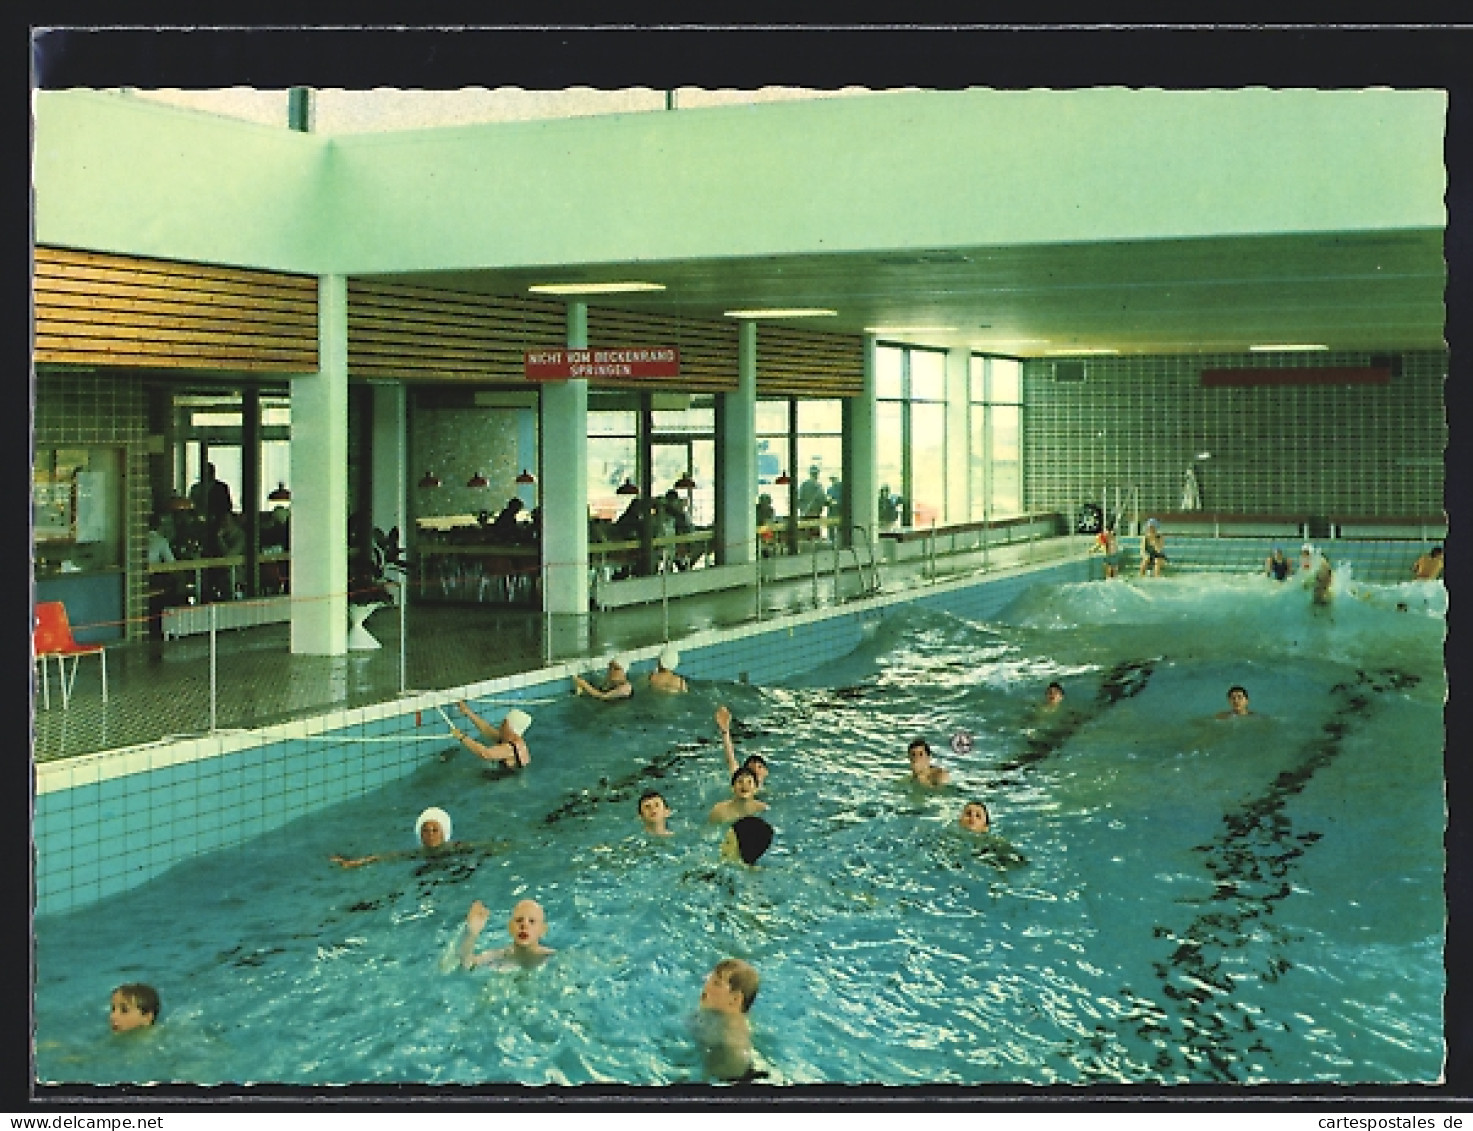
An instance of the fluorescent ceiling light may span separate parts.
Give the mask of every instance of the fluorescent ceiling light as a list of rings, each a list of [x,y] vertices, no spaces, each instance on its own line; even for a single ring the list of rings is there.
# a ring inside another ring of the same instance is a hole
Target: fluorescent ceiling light
[[[1280,351],[1289,352],[1328,351],[1329,346],[1322,344],[1267,344],[1251,345],[1247,348],[1252,352],[1276,352]]]
[[[905,334],[951,332],[955,332],[960,328],[953,326],[886,326],[884,327],[865,327],[863,332],[874,334]]]
[[[623,293],[666,290],[666,285],[648,282],[626,281],[622,282],[560,283],[535,284],[528,287],[529,292],[542,294],[565,295],[590,294]]]
[[[1102,355],[1118,355],[1119,351],[1115,349],[1097,348],[1074,348],[1070,349],[1059,349],[1043,351],[1046,356],[1079,356]]]
[[[726,310],[724,316],[736,318],[791,318],[837,316],[837,310],[821,308],[755,308],[749,309]]]

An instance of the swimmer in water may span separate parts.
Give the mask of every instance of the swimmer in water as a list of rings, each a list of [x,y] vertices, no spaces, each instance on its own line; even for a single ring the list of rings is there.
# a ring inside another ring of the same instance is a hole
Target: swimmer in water
[[[650,674],[648,681],[649,686],[652,691],[668,693],[680,693],[688,690],[687,680],[675,673],[680,660],[679,652],[673,645],[667,644],[658,655],[656,670]]]
[[[1234,685],[1227,690],[1227,698],[1229,709],[1216,714],[1216,719],[1228,719],[1248,716],[1253,714],[1249,706],[1249,695],[1241,685]]]
[[[428,807],[420,814],[415,823],[415,835],[419,842],[419,848],[383,852],[355,858],[334,855],[329,859],[345,868],[355,868],[374,863],[389,860],[457,855],[484,847],[508,847],[508,841],[494,841],[474,843],[451,841],[453,826],[449,813],[438,807]]]
[[[1265,563],[1265,572],[1267,576],[1279,581],[1285,581],[1295,566],[1285,555],[1282,546],[1274,545]]]
[[[1044,701],[1044,710],[1053,710],[1057,708],[1064,702],[1065,694],[1063,687],[1057,682],[1051,682],[1046,686]]]
[[[768,764],[760,754],[749,755],[739,766],[737,762],[730,732],[731,718],[730,710],[724,705],[719,705],[715,713],[715,720],[722,740],[723,750],[729,773],[733,774],[740,768],[750,769],[756,777],[759,789],[765,784],[769,771]]]
[[[1140,577],[1149,574],[1160,578],[1163,566],[1168,560],[1164,550],[1164,537],[1155,518],[1149,518],[1141,537]]]
[[[986,805],[980,801],[972,801],[965,804],[960,815],[958,823],[962,828],[974,833],[986,833],[990,831],[990,817]]]
[[[633,693],[633,686],[627,678],[625,661],[621,655],[614,655],[608,662],[603,688],[597,687],[580,676],[573,676],[575,695],[588,695],[602,701],[616,701],[630,698]]]
[[[118,986],[111,993],[109,1023],[113,1033],[129,1032],[154,1026],[160,1011],[160,1000],[157,990],[145,983],[129,983]]]
[[[702,989],[695,1028],[695,1036],[702,1053],[707,1075],[722,1080],[739,1080],[749,1076],[753,1069],[750,1027],[747,1015],[758,993],[760,979],[756,970],[746,962],[730,958],[719,962],[708,977]]]
[[[468,912],[459,948],[461,966],[465,969],[486,965],[515,965],[529,968],[539,965],[555,951],[540,943],[548,928],[543,908],[535,900],[525,899],[514,905],[508,924],[508,932],[513,940],[510,946],[474,954],[476,940],[489,921],[490,911],[480,900],[474,900]]]
[[[927,741],[920,736],[911,741],[907,749],[907,756],[909,761],[912,780],[926,787],[939,787],[948,783],[950,779],[949,771],[932,763],[932,751]]]
[[[1426,553],[1417,558],[1413,566],[1412,572],[1414,580],[1435,580],[1441,577],[1444,565],[1443,556],[1443,548],[1439,546],[1434,546]]]
[[[766,810],[770,806],[756,798],[758,783],[755,771],[742,766],[732,774],[731,781],[732,798],[715,803],[708,814],[708,824],[730,824],[741,818],[754,815]]]
[[[532,723],[531,715],[517,708],[509,710],[498,728],[493,728],[471,709],[463,699],[458,704],[461,713],[472,721],[482,736],[496,740],[490,745],[471,738],[452,724],[451,732],[456,739],[483,760],[499,763],[508,770],[515,771],[530,764],[530,750],[523,736]]]
[[[661,794],[656,791],[647,791],[639,799],[637,806],[638,814],[646,832],[652,835],[663,836],[673,836],[666,823],[672,811]]]
[[[761,817],[750,815],[737,819],[726,832],[721,845],[721,855],[723,859],[734,862],[738,861],[752,867],[769,848],[774,836],[774,831],[771,825]]]

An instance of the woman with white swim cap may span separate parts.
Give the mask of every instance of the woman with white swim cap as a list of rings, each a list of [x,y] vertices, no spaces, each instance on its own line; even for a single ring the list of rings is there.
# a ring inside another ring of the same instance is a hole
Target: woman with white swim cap
[[[473,711],[462,699],[459,704],[460,713],[472,721],[482,736],[494,740],[490,745],[470,737],[452,724],[451,731],[456,739],[483,760],[499,763],[508,770],[515,771],[530,764],[530,751],[523,736],[532,723],[531,716],[519,708],[513,708],[508,711],[499,727],[493,727]]]
[[[344,868],[353,868],[384,860],[432,854],[445,850],[463,847],[452,845],[453,824],[448,813],[442,808],[431,806],[422,811],[414,825],[415,835],[420,845],[417,849],[395,851],[354,858],[335,855],[329,858]]]
[[[680,661],[680,654],[673,644],[667,643],[658,655],[656,670],[648,677],[651,690],[669,693],[685,692],[689,689],[684,678],[675,673]]]

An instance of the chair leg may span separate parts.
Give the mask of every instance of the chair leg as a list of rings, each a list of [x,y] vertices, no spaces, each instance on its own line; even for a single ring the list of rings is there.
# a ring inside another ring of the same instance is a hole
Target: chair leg
[[[45,709],[49,710],[49,664],[48,657],[43,655],[38,658],[40,665],[41,679],[43,691],[43,705]]]
[[[79,657],[71,657],[73,661],[69,679],[67,674],[66,661],[67,657],[58,655],[59,679],[62,689],[64,710],[69,709],[69,701],[79,662]]]

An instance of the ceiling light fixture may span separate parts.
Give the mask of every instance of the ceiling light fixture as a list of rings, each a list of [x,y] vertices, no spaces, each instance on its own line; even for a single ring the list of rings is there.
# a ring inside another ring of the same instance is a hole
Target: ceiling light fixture
[[[623,484],[617,488],[616,494],[621,495],[638,495],[639,489],[634,485],[630,479],[626,478]]]
[[[438,488],[441,484],[441,480],[432,472],[427,470],[418,482],[418,487],[426,489]]]
[[[535,477],[525,468],[517,476],[515,481],[518,485],[535,483]]]
[[[530,293],[560,295],[598,294],[661,291],[666,289],[665,285],[651,282],[625,281],[611,281],[607,282],[534,284],[527,287]]]
[[[838,312],[832,309],[820,308],[754,308],[729,310],[723,312],[725,317],[742,318],[795,318],[836,316]]]
[[[467,482],[466,487],[473,489],[483,489],[489,487],[489,480],[478,470]]]
[[[1299,344],[1290,343],[1286,344],[1266,344],[1250,345],[1248,348],[1250,352],[1302,352],[1327,351],[1329,347],[1323,344]]]
[[[285,486],[284,482],[279,481],[277,488],[274,489],[267,495],[268,501],[275,502],[285,502],[290,500],[291,496],[290,490]]]
[[[791,484],[791,478],[785,469],[774,480],[775,485],[785,486]]]
[[[1059,356],[1063,357],[1075,356],[1118,355],[1119,351],[1115,349],[1099,348],[1068,348],[1068,349],[1043,350],[1044,356]]]
[[[696,482],[687,470],[673,485],[676,489],[687,491],[693,491],[696,486]]]

